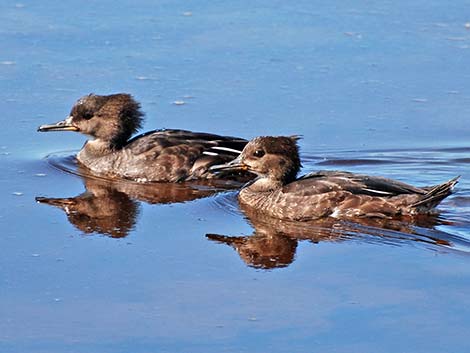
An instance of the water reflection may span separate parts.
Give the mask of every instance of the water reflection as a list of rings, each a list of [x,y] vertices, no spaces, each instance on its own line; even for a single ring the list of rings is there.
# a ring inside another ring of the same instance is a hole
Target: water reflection
[[[134,227],[139,211],[139,203],[133,200],[125,193],[118,190],[103,182],[89,179],[85,181],[86,188],[85,192],[75,197],[63,198],[58,198],[36,197],[37,202],[61,208],[67,215],[69,222],[79,230],[87,234],[94,233],[98,233],[118,238],[127,236]]]
[[[218,192],[240,187],[240,183],[233,181],[203,181],[192,183],[154,183],[144,184],[127,181],[111,181],[95,177],[85,176],[87,172],[77,165],[72,174],[80,175],[83,180],[86,191],[78,196],[61,198],[36,197],[37,202],[57,207],[63,210],[67,215],[69,222],[81,231],[87,234],[96,233],[118,238],[127,236],[134,228],[138,217],[140,206],[140,201],[152,204],[162,204],[186,202],[212,195]]]
[[[308,241],[312,243],[318,243],[322,241],[334,242],[347,241],[358,241],[369,243],[385,244],[394,246],[409,245],[420,245],[436,250],[456,250],[470,253],[470,242],[463,238],[435,229],[439,225],[451,225],[437,216],[427,216],[406,220],[366,219],[358,219],[351,221],[328,218],[307,222],[297,222],[274,219],[248,209],[243,209],[244,214],[255,230],[251,236],[231,236],[216,234],[206,234],[207,238],[213,241],[231,246],[237,251],[240,257],[248,266],[263,269],[269,269],[285,267],[294,262],[298,241]]]

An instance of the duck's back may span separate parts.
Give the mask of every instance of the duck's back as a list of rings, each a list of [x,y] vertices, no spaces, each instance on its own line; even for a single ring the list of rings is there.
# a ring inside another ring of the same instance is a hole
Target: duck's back
[[[216,176],[208,171],[210,166],[227,162],[237,157],[248,141],[240,138],[180,130],[154,130],[133,138],[121,149],[115,152],[113,156],[105,156],[110,163],[101,163],[115,176],[144,182],[161,181],[173,182],[197,179],[208,179]],[[224,177],[222,174],[216,177]]]
[[[428,188],[420,188],[395,180],[378,176],[373,176],[341,171],[318,171],[304,175],[292,183],[287,184],[283,189],[284,193],[316,194],[320,194],[332,191],[346,191],[356,195],[365,195],[387,197],[391,197],[406,194],[425,194]]]
[[[257,208],[277,218],[300,220],[305,220],[326,217],[392,217],[427,212],[434,207],[444,198],[449,195],[456,182],[456,179],[434,187],[426,187],[420,188],[387,178],[337,171],[320,171],[308,174],[290,183],[275,191],[269,196],[250,192],[249,188],[242,191],[240,198],[246,205],[252,203]]]

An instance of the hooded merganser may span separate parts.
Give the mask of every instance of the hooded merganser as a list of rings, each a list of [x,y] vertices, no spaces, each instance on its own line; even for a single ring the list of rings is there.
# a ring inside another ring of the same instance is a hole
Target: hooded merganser
[[[143,120],[143,114],[140,109],[140,104],[135,101],[131,95],[122,93],[103,96],[92,94],[80,98],[73,107],[69,116],[64,120],[51,125],[41,125],[37,131],[76,131],[90,136],[95,139],[87,141],[77,156],[77,160],[94,174],[114,178],[123,178],[141,182],[153,182],[158,181],[175,182],[199,179],[223,178],[229,175],[217,176],[209,170],[209,166],[228,162],[237,157],[248,141],[240,138],[182,130],[172,130],[168,129],[151,131],[129,139],[141,127]],[[243,178],[247,177],[246,173]]]
[[[257,137],[247,144],[238,158],[226,164],[210,167],[212,171],[241,170],[249,171],[259,176],[241,190],[238,197],[242,206],[254,209],[275,218],[303,221],[328,217],[340,218],[371,217],[388,218],[411,217],[421,214],[428,214],[446,197],[452,193],[452,189],[458,181],[457,177],[437,186],[423,187],[416,187],[398,181],[380,177],[357,174],[341,171],[321,171],[310,173],[299,178],[297,176],[301,166],[297,143],[298,137]]]

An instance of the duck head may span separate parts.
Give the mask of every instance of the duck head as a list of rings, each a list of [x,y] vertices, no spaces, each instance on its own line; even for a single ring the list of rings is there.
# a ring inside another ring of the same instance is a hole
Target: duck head
[[[79,99],[72,108],[69,116],[64,120],[53,124],[43,125],[38,128],[39,132],[54,131],[76,131],[91,136],[96,139],[108,142],[111,148],[121,148],[135,132],[141,127],[143,120],[143,113],[141,112],[139,103],[129,94],[120,93],[105,96],[90,94]]]
[[[284,136],[264,136],[260,137],[256,137],[247,144],[238,158],[226,164],[214,166],[211,169],[215,171],[220,170],[245,170],[257,175],[259,179],[268,179],[272,182],[284,185],[296,179],[297,174],[301,167],[297,142],[299,138],[298,136],[292,136],[288,137]]]

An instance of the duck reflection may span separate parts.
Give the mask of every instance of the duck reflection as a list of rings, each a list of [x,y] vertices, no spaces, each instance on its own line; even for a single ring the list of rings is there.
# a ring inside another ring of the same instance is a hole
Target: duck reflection
[[[162,183],[142,184],[126,181],[112,181],[82,176],[86,191],[78,196],[65,198],[58,198],[36,197],[38,203],[51,205],[62,209],[67,215],[69,222],[81,231],[87,234],[97,233],[116,238],[125,237],[135,226],[140,208],[140,201],[152,204],[180,203],[206,197],[220,191],[240,187],[240,183],[233,181],[203,181],[195,183]]]
[[[286,267],[294,261],[297,247],[299,241],[308,241],[312,243],[318,243],[322,241],[338,242],[347,240],[394,245],[413,244],[420,244],[431,247],[442,246],[451,247],[453,236],[435,229],[434,226],[445,223],[436,216],[429,216],[412,219],[406,221],[386,219],[358,219],[354,221],[348,221],[328,218],[307,222],[298,222],[275,219],[242,207],[243,212],[254,229],[253,235],[247,236],[231,236],[216,234],[206,234],[207,238],[213,241],[231,246],[236,250],[241,258],[248,266],[261,269],[270,269]]]
[[[285,267],[294,261],[298,240],[275,232],[266,234],[263,229],[256,229],[252,236],[228,236],[216,234],[208,234],[205,236],[212,240],[232,246],[236,250],[243,261],[249,266],[257,268],[268,269]]]
[[[85,182],[87,191],[75,197],[65,198],[56,198],[36,197],[37,202],[57,207],[63,210],[67,215],[69,222],[79,230],[87,234],[98,233],[110,236],[116,238],[125,237],[134,227],[139,211],[139,203],[131,199],[127,194],[116,189],[102,182],[90,179]]]

